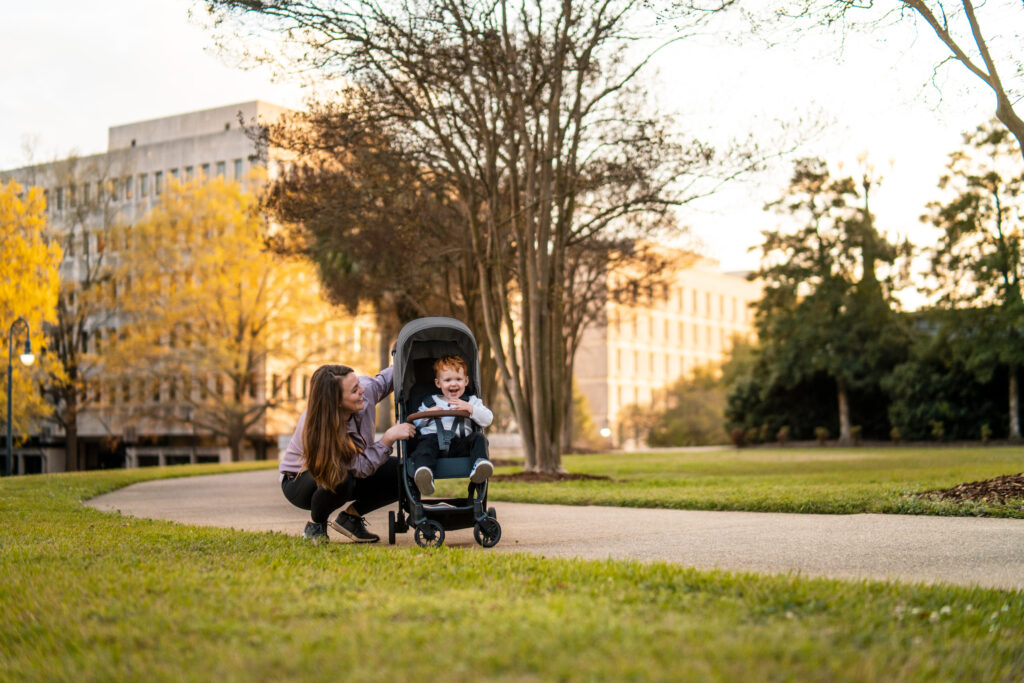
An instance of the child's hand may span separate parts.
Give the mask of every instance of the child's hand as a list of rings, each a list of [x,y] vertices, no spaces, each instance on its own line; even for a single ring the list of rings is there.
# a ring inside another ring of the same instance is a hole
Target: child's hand
[[[463,410],[469,412],[471,415],[473,411],[473,406],[468,402],[464,400],[460,399],[454,399],[449,402],[449,409],[454,410]]]

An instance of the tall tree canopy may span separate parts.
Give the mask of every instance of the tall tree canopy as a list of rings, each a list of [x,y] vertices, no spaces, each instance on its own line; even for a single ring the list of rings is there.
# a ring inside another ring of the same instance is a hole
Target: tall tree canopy
[[[332,320],[339,316],[323,302],[313,268],[298,259],[279,260],[265,248],[269,230],[256,194],[245,191],[239,183],[200,177],[181,184],[172,179],[151,214],[120,236],[120,266],[115,276],[122,300],[122,320],[112,355],[120,360],[114,390],[134,394],[133,405],[150,408],[139,417],[194,424],[197,429],[226,439],[237,461],[244,439],[254,432],[271,408],[293,405],[303,397],[293,381],[297,373],[335,357],[328,356]],[[358,367],[372,367],[372,362],[348,357],[344,360]]]
[[[1020,438],[1018,373],[1024,362],[1024,255],[1022,241],[1024,226],[1024,169],[1009,131],[992,121],[965,135],[963,148],[951,154],[947,173],[941,178],[939,186],[946,196],[944,200],[931,203],[926,218],[942,231],[937,246],[932,252],[932,269],[936,277],[935,292],[943,306],[950,309],[947,324],[960,332],[953,335],[954,347],[982,382],[988,382],[999,365],[1008,370],[1009,436],[1014,439]]]
[[[501,0],[431,0],[415,3],[382,3],[371,0],[324,1],[312,0],[209,0],[209,7],[222,18],[241,14],[243,28],[268,29],[293,39],[285,59],[327,77],[343,77],[349,89],[339,100],[359,107],[361,118],[374,121],[410,160],[443,180],[462,231],[451,238],[467,248],[484,332],[524,439],[528,470],[559,470],[563,427],[571,408],[572,361],[584,327],[593,317],[608,285],[603,275],[610,259],[643,261],[631,246],[639,238],[673,230],[671,207],[706,192],[707,171],[722,155],[696,139],[682,143],[670,134],[667,122],[646,110],[647,95],[637,77],[645,62],[641,38],[633,31],[643,6],[639,0],[587,0],[575,3],[532,0],[512,5]]]
[[[12,181],[0,186],[0,260],[4,265],[4,276],[0,280],[0,328],[3,332],[3,339],[9,346],[11,325],[21,316],[27,322],[33,351],[37,357],[42,357],[44,324],[54,322],[58,295],[58,269],[62,256],[60,247],[45,240],[46,204],[43,191],[39,188],[25,188]],[[12,430],[23,435],[28,434],[32,422],[49,415],[51,411],[43,399],[35,371],[39,366],[25,368],[18,362],[26,332],[20,326],[14,330],[14,363],[17,367],[12,374]],[[0,388],[0,407],[5,423],[7,419],[7,381]],[[44,356],[42,362],[50,362]]]
[[[332,300],[354,312],[367,301],[377,312],[382,345],[381,366],[389,365],[390,342],[402,324],[420,316],[447,315],[463,320],[473,329],[483,329],[475,266],[464,227],[445,179],[405,157],[375,122],[360,117],[360,111],[349,103],[346,107],[336,103],[314,104],[308,111],[291,113],[270,126],[256,128],[261,146],[287,150],[292,158],[272,183],[265,202],[284,227],[272,237],[271,244],[277,253],[304,256],[317,265],[323,287]],[[485,336],[480,339],[483,396],[495,396],[497,373]]]
[[[756,326],[762,347],[760,372],[774,377],[774,382],[790,387],[822,373],[834,381],[838,408],[840,441],[851,441],[850,391],[878,386],[884,373],[897,362],[907,343],[895,313],[894,293],[903,280],[902,257],[909,257],[909,245],[890,244],[876,229],[867,199],[873,180],[866,172],[860,184],[852,178],[833,178],[822,160],[810,159],[797,162],[786,195],[774,206],[797,222],[797,230],[766,232],[762,265],[756,276],[764,282],[764,295],[756,306]]]

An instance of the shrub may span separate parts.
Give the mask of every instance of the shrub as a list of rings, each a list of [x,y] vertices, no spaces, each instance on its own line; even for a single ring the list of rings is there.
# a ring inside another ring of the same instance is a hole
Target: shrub
[[[749,427],[751,428],[746,429],[744,436],[745,441],[749,444],[754,444],[759,443],[758,437],[759,433],[758,429],[754,427]]]
[[[746,445],[745,432],[742,427],[735,427],[730,432],[730,439],[733,445],[738,448],[742,448]]]
[[[790,429],[788,425],[783,425],[785,426],[780,427],[776,434],[776,439],[779,445],[784,446],[788,441],[790,437]]]
[[[826,427],[820,426],[814,429],[815,437],[819,445],[825,445],[825,444],[829,438],[830,434],[829,430]]]
[[[854,445],[860,445],[862,436],[862,427],[859,425],[853,425],[851,428],[851,439]]]
[[[990,425],[986,423],[981,426],[981,440],[984,445],[988,445],[990,441],[992,432]]]
[[[945,429],[943,421],[939,420],[931,420],[931,436],[937,441],[942,441],[945,433]]]
[[[898,444],[902,442],[902,434],[899,428],[894,425],[890,430],[889,436],[891,440],[894,444]]]

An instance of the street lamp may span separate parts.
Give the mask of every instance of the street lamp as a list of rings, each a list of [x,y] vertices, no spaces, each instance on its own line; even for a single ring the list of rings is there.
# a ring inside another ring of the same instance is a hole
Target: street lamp
[[[24,328],[25,334],[24,350],[20,357],[22,364],[29,367],[35,360],[31,347],[28,322],[22,317],[18,317],[11,325],[9,331],[9,346],[7,376],[7,422],[6,445],[6,475],[11,477],[13,465],[12,432],[12,421],[13,367],[12,363],[13,353],[13,345],[15,329],[20,323]]]

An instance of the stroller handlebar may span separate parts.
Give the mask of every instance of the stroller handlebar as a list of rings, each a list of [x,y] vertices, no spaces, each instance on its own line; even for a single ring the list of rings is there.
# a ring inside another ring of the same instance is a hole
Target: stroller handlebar
[[[411,414],[406,417],[406,422],[412,422],[416,420],[425,418],[444,417],[454,416],[455,417],[469,418],[472,412],[465,410],[430,410]]]

